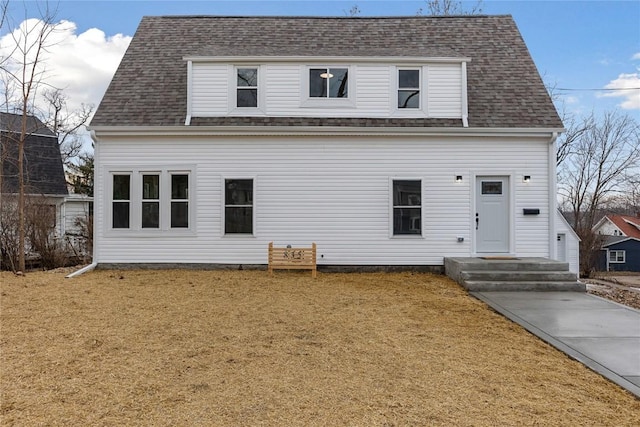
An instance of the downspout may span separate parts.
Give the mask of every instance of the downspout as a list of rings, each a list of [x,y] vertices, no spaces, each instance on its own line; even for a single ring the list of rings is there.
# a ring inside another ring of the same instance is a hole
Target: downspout
[[[185,126],[189,126],[191,121],[192,113],[192,71],[193,65],[192,61],[187,61],[187,102],[186,109],[187,111],[185,121]]]
[[[96,194],[96,189],[94,185],[94,213],[93,228],[92,263],[64,277],[72,278],[93,270],[96,269],[98,257],[98,247],[97,240],[98,234],[96,226],[97,222],[95,217],[98,210],[95,205],[98,200],[95,196]],[[94,130],[90,130],[90,136],[94,143],[94,183],[96,182],[95,177],[96,173],[95,166],[98,162],[99,156],[99,142]]]
[[[462,108],[462,123],[465,128],[469,127],[468,120],[468,111],[467,78],[467,66],[466,62],[461,62],[462,74],[462,92],[461,96]]]
[[[549,186],[548,190],[549,196],[549,259],[557,259],[556,227],[555,222],[555,218],[557,214],[557,179],[556,146],[556,142],[560,132],[553,132],[549,142],[548,153],[548,168],[549,178],[548,176]]]

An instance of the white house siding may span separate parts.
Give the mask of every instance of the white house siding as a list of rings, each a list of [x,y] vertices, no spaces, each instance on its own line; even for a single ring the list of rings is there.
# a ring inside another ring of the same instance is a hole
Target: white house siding
[[[223,115],[227,113],[229,108],[228,99],[230,73],[228,65],[203,63],[194,63],[192,69],[192,89],[191,93],[192,113],[195,116],[218,115]]]
[[[423,91],[426,91],[427,106],[421,111],[409,110],[397,111],[396,66],[385,64],[369,64],[351,65],[351,75],[349,83],[350,97],[354,102],[341,106],[318,105],[324,101],[314,99],[312,103],[308,103],[302,80],[307,76],[307,67],[296,64],[266,64],[261,66],[259,73],[265,74],[259,80],[259,109],[233,109],[234,100],[228,98],[235,95],[233,66],[224,64],[214,64],[203,62],[193,62],[192,67],[191,92],[191,116],[196,117],[259,115],[297,117],[400,117],[405,114],[411,117],[424,116],[439,118],[462,118],[462,64],[430,64],[423,67]],[[328,104],[334,100],[327,100]]]
[[[622,235],[622,233],[620,229],[614,224],[610,221],[609,220],[605,220],[601,226],[596,232],[597,234],[606,235]]]
[[[273,240],[276,245],[306,245],[318,243],[318,264],[349,265],[442,265],[444,256],[471,256],[473,251],[472,200],[473,175],[510,174],[514,190],[515,254],[519,256],[549,256],[549,233],[546,161],[547,141],[520,141],[513,139],[468,139],[425,137],[214,137],[110,139],[99,138],[97,149],[101,167],[97,170],[95,206],[98,247],[96,262],[149,262],[265,264],[267,243]],[[192,235],[176,235],[166,232],[140,234],[134,231],[115,232],[108,230],[110,199],[104,188],[110,170],[127,170],[135,167],[155,169],[173,166],[195,165],[190,185],[191,209],[195,209]],[[392,178],[421,178],[423,183],[423,237],[390,237],[390,182]],[[254,207],[255,213],[254,236],[222,236],[222,199],[223,178],[253,178],[255,182]],[[540,209],[541,214],[533,217],[523,217],[523,207]],[[135,164],[122,159],[153,159]],[[524,173],[532,176],[531,183],[521,182]],[[455,183],[455,175],[463,175],[463,183]]]
[[[61,206],[62,216],[62,220],[64,223],[63,233],[68,234],[78,234],[82,231],[78,224],[78,220],[86,220],[89,215],[89,203],[90,199],[81,197],[73,198],[70,195]]]
[[[457,118],[461,116],[462,106],[462,68],[460,64],[433,64],[428,66],[427,75],[427,106],[430,117],[447,118]]]

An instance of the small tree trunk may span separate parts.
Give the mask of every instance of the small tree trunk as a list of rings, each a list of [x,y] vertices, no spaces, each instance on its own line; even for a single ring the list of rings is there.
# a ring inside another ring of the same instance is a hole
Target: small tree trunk
[[[25,227],[25,197],[24,162],[24,146],[26,135],[27,120],[26,109],[26,102],[25,104],[22,116],[21,133],[18,143],[18,178],[19,184],[18,205],[19,227],[19,249],[18,270],[24,272],[26,271],[25,258],[25,236],[26,232]]]

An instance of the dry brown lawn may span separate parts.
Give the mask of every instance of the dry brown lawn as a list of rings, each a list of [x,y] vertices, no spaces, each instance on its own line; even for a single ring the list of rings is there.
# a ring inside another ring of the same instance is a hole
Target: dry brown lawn
[[[640,426],[640,400],[498,315],[443,276],[415,273],[379,274],[322,274],[314,281],[308,273],[279,272],[272,278],[262,271],[98,271],[68,280],[60,273],[32,273],[23,278],[1,273],[0,425],[81,425],[272,426],[537,425]]]

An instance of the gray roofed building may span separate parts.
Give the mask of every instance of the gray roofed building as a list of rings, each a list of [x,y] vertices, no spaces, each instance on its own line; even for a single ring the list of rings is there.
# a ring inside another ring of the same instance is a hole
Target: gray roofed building
[[[511,16],[319,18],[313,17],[244,17],[164,16],[144,17],[92,121],[91,126],[183,126],[187,115],[187,63],[184,57],[280,57],[284,56],[315,57],[341,57],[470,58],[467,68],[469,128],[562,128],[562,124],[519,32]],[[250,119],[243,117],[210,117],[193,119],[192,126],[270,126],[275,125],[298,126],[328,126],[331,120],[323,120],[320,125],[317,118],[272,118]],[[463,127],[459,120],[405,118],[392,120],[345,118],[333,121],[336,126],[437,127]]]
[[[68,195],[63,165],[59,148],[57,135],[49,129],[37,118],[33,116],[27,116],[27,135],[24,149],[25,183],[27,193],[39,195]],[[22,116],[18,114],[0,113],[1,146],[0,151],[2,155],[2,193],[18,193],[18,143]]]

